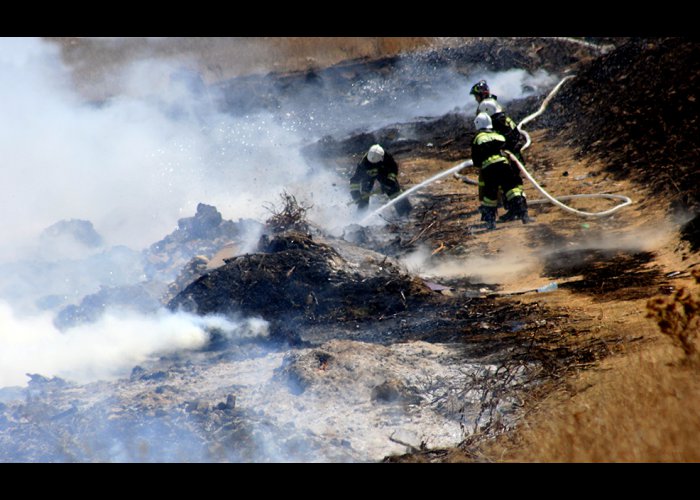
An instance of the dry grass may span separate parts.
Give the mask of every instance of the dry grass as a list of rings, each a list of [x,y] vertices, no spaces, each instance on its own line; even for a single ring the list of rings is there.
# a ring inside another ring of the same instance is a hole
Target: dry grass
[[[647,317],[651,318],[657,322],[662,333],[670,338],[673,344],[682,349],[687,358],[694,358],[698,352],[696,343],[700,332],[700,292],[692,290],[688,287],[682,287],[669,297],[656,297],[650,300],[647,305],[648,312]],[[700,285],[700,270],[695,270],[692,274],[697,284]]]
[[[536,403],[522,420],[515,433],[495,439],[481,450],[486,460],[527,462],[700,462],[700,360],[688,346],[689,340],[697,340],[697,307],[682,307],[698,297],[687,285],[670,297],[658,297],[648,301],[650,313],[643,318],[641,310],[633,323],[616,327],[630,336],[642,334],[648,340],[636,348],[605,360],[596,369],[580,372],[563,387]],[[689,326],[696,329],[691,332],[679,333]],[[603,328],[614,329],[616,325],[608,323]],[[694,279],[700,280],[697,271]]]
[[[440,457],[420,456],[425,461],[562,462],[700,462],[700,362],[693,355],[698,335],[699,298],[696,292],[700,286],[688,278],[671,280],[676,291],[671,295],[656,298],[619,301],[613,296],[574,294],[564,290],[544,296],[521,296],[520,301],[545,301],[549,307],[561,307],[569,313],[578,331],[561,340],[574,348],[582,342],[597,340],[607,344],[614,338],[622,339],[609,356],[584,371],[574,371],[550,394],[543,386],[540,400],[534,394],[514,430],[489,441],[464,445],[465,456],[451,451]],[[593,187],[574,179],[578,176],[601,169],[600,165],[571,160],[569,150],[543,147],[541,137],[530,156],[551,190],[556,194],[585,191],[630,193],[640,202],[614,219],[587,221],[589,228],[598,230],[596,242],[602,246],[625,246],[625,236],[634,235],[631,245],[655,252],[654,262],[667,272],[688,269],[696,259],[683,261],[675,250],[678,241],[661,230],[656,238],[648,229],[668,227],[652,207],[643,203],[646,198],[638,187],[606,179],[604,175],[591,176]],[[535,210],[539,225],[546,225],[564,237],[564,242],[587,238],[578,221],[553,210]],[[504,289],[523,289],[530,283],[542,283],[541,271],[537,268],[531,273],[518,272],[500,282]],[[480,252],[487,244],[491,254],[503,255],[502,235],[479,234]],[[522,235],[522,241],[533,242],[532,227],[512,225],[503,230],[510,236]],[[454,186],[444,183],[432,188],[451,192]],[[661,286],[649,287],[649,298],[660,292]],[[472,192],[465,186],[465,196]],[[550,173],[544,176],[544,165]],[[560,175],[566,169],[569,176]]]
[[[569,391],[556,393],[542,403],[515,435],[491,444],[484,452],[490,459],[500,461],[535,462],[700,462],[700,382],[698,365],[679,365],[668,362],[675,355],[667,348],[658,346],[636,356],[628,356],[606,364],[606,370],[582,375],[576,382],[573,396],[569,396]]]
[[[113,74],[131,61],[153,58],[173,60],[198,70],[207,84],[247,74],[297,71],[312,68],[323,68],[349,59],[382,57],[442,44],[457,43],[448,39],[428,37],[192,37],[99,39],[71,37],[49,37],[46,39],[56,43],[61,47],[63,59],[72,67],[76,86],[90,98],[100,98],[115,91]]]

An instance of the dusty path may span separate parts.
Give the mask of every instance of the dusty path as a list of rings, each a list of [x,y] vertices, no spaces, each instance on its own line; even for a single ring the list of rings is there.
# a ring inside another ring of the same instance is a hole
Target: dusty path
[[[655,404],[636,396],[641,387],[628,384],[625,377],[649,362],[667,378],[669,370],[675,377],[671,387],[659,387],[660,392],[698,396],[693,369],[682,377],[679,370],[659,368],[665,363],[677,363],[679,355],[651,320],[645,317],[648,298],[668,294],[693,283],[689,272],[700,264],[700,257],[679,240],[679,221],[667,217],[664,204],[643,186],[626,180],[612,180],[601,162],[576,160],[571,150],[545,138],[542,130],[532,133],[533,145],[526,155],[529,171],[552,195],[611,192],[628,196],[635,202],[612,216],[600,219],[583,218],[566,213],[550,204],[531,205],[530,213],[537,221],[526,226],[518,222],[500,223],[495,231],[485,233],[478,218],[476,188],[451,177],[435,183],[414,197],[417,203],[415,234],[428,251],[435,253],[423,266],[434,281],[449,283],[461,278],[490,285],[503,295],[491,299],[516,311],[536,307],[549,312],[541,330],[519,332],[530,341],[541,343],[552,352],[579,352],[551,371],[544,386],[524,406],[522,423],[495,443],[481,444],[477,436],[464,442],[460,450],[426,452],[403,459],[553,461],[644,461],[697,459],[697,454],[685,444],[672,453],[673,444],[663,439],[653,447],[637,442],[652,439],[644,434],[636,441],[615,440],[611,435],[594,445],[579,436],[601,433],[591,422],[573,425],[570,415],[582,413],[581,408],[603,408],[595,419],[616,418],[620,427],[629,415],[613,404],[607,406],[602,398],[611,398],[609,393],[586,390],[592,387],[624,387],[636,405]],[[440,161],[404,158],[402,177],[407,187],[455,164]],[[662,414],[672,428],[665,436],[697,430],[697,419],[678,424],[678,416]],[[614,202],[605,200],[573,201],[572,207],[597,212],[612,207]],[[557,281],[558,289],[550,293],[506,294],[536,288]],[[541,412],[555,412],[556,418],[548,414],[549,429],[541,430]],[[527,181],[525,188],[530,200],[542,198]],[[567,445],[563,450],[561,442],[547,446],[554,439],[563,439]],[[466,171],[471,178],[477,177],[474,171]],[[635,378],[650,382],[636,373]]]

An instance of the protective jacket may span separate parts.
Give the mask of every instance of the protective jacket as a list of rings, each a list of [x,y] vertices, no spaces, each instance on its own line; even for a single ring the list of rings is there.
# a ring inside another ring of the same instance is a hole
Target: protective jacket
[[[357,204],[359,209],[367,209],[371,194],[375,181],[379,182],[382,191],[391,199],[395,198],[401,194],[401,188],[398,179],[398,164],[390,153],[385,152],[382,161],[375,163],[371,163],[368,159],[366,153],[358,164],[354,173],[350,180],[350,193],[353,199]],[[405,198],[395,204],[396,210],[400,215],[406,215],[411,209],[410,202]]]
[[[496,208],[498,204],[498,190],[500,186],[509,201],[515,197],[522,196],[523,191],[512,169],[509,161],[501,152],[507,141],[501,134],[489,129],[482,129],[477,132],[472,143],[472,158],[474,165],[480,169],[479,181],[480,187],[480,199],[483,206]]]
[[[506,142],[504,148],[510,151],[520,158],[520,151],[525,142],[524,138],[517,128],[517,124],[504,112],[502,111],[491,115],[493,125],[493,129],[504,137]]]

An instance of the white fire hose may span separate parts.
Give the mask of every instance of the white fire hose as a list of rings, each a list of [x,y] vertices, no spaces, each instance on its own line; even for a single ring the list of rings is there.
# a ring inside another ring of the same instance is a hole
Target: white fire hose
[[[571,195],[560,196],[555,198],[545,191],[536,181],[513,154],[506,152],[519,168],[524,175],[546,199],[528,201],[528,205],[542,204],[549,202],[570,213],[586,217],[602,217],[610,215],[631,204],[632,200],[628,196],[603,193]],[[381,212],[401,199],[439,179],[453,173],[458,178],[469,184],[478,185],[478,182],[456,172],[460,170],[473,165],[473,161],[469,159],[436,175],[405,191],[399,196],[365,216],[360,222],[364,224],[373,216]],[[588,212],[575,209],[564,204],[559,200],[581,199],[584,198],[601,198],[622,200],[622,203],[608,210],[600,212]],[[543,113],[555,95],[566,81],[575,76],[571,75],[562,79],[552,90],[544,100],[536,112],[524,118],[517,126],[519,132],[525,136],[527,140],[521,151],[531,146],[531,139],[528,133],[521,129],[523,125],[535,119]]]
[[[531,201],[528,201],[528,205],[542,204],[549,202],[562,209],[570,213],[586,217],[603,217],[611,215],[626,206],[630,205],[632,201],[628,196],[603,193],[571,195],[560,196],[555,198],[542,188],[516,157],[511,152],[506,152],[509,157],[519,168],[523,174],[545,198]],[[563,200],[582,199],[583,198],[601,198],[621,200],[623,202],[610,209],[599,212],[589,212],[575,209],[560,202]],[[546,109],[552,99],[566,81],[575,77],[571,75],[562,79],[549,94],[542,103],[538,111],[524,118],[517,126],[519,132],[526,137],[526,142],[521,151],[529,147],[532,142],[528,133],[522,129],[523,125],[533,120],[542,114]],[[470,184],[479,184],[469,179],[466,181]],[[459,176],[464,180],[466,176]]]

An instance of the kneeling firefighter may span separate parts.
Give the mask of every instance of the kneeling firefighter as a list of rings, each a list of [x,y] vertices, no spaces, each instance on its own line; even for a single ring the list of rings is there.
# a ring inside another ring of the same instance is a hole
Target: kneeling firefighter
[[[364,210],[368,207],[371,194],[375,181],[378,181],[383,192],[391,199],[398,197],[402,191],[398,179],[398,164],[390,153],[384,150],[379,144],[374,144],[367,152],[357,166],[354,174],[350,180],[350,193],[359,210]],[[413,208],[406,197],[394,204],[397,213],[401,216],[407,215]]]

